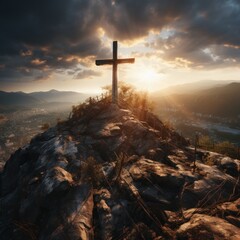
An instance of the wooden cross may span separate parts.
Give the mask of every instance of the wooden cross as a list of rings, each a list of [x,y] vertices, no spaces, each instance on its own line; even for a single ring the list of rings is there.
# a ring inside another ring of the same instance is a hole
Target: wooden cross
[[[117,41],[113,41],[113,59],[97,60],[96,59],[96,64],[97,66],[104,65],[113,65],[112,76],[112,102],[117,104],[118,102],[118,92],[117,75],[117,66],[118,64],[127,63],[133,63],[135,62],[135,58],[118,59],[117,56],[117,49],[118,45]]]

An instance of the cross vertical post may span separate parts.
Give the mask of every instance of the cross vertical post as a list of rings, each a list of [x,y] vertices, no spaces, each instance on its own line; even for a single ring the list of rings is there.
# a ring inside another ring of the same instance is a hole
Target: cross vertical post
[[[118,46],[117,41],[113,41],[113,63],[112,80],[112,101],[113,103],[117,103],[118,101],[118,94],[117,73],[117,54]]]
[[[135,62],[135,58],[118,59],[118,45],[117,41],[113,41],[113,58],[111,59],[100,60],[96,60],[96,64],[97,66],[104,65],[111,65],[113,66],[112,73],[112,103],[118,104],[118,85],[117,72],[118,64],[127,63],[133,63]]]

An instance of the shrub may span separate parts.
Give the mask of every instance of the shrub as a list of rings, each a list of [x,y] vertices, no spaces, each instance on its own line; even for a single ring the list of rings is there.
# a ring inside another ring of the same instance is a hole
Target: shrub
[[[148,93],[143,91],[138,91],[131,85],[120,81],[118,85],[118,100],[119,104],[121,107],[129,109],[133,111],[135,115],[144,120],[146,112],[147,111],[152,111],[154,107],[154,106],[153,102],[149,100]],[[111,94],[111,86],[106,86],[102,89],[106,90],[109,95]]]
[[[212,139],[208,136],[206,135],[202,135],[204,136],[200,136],[198,140],[198,145],[203,148],[209,150],[213,150],[214,148],[214,143]]]
[[[220,142],[215,145],[215,150],[220,153],[223,154],[227,155],[231,157],[238,157],[236,156],[237,154],[237,150],[236,146],[228,141],[222,141],[224,142]]]
[[[81,175],[82,179],[86,180],[90,182],[92,182],[93,186],[96,187],[100,185],[104,180],[104,174],[102,170],[102,165],[98,163],[97,162],[93,157],[88,157],[83,163],[81,167]]]
[[[238,148],[232,143],[228,141],[218,142],[214,143],[214,142],[209,136],[205,135],[206,136],[200,136],[199,139],[198,146],[209,151],[214,151],[218,153],[226,155],[230,157],[235,158],[239,157],[238,154]]]

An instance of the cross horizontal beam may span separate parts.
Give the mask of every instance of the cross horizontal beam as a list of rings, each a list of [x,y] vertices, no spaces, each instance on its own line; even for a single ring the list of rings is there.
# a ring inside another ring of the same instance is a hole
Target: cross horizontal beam
[[[135,62],[135,58],[128,58],[124,59],[119,59],[115,60],[111,59],[100,60],[96,60],[96,64],[97,66],[104,65],[111,65],[115,63],[118,64],[129,63],[133,63]]]

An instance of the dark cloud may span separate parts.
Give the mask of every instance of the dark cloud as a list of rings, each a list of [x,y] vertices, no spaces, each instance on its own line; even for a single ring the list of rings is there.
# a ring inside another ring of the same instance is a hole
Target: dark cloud
[[[155,48],[162,48],[164,51],[163,58],[167,60],[174,60],[177,58],[181,58],[192,63],[191,67],[198,67],[200,66],[210,68],[239,65],[240,61],[240,28],[238,27],[240,23],[240,2],[232,0],[220,2],[216,0],[212,0],[207,3],[204,1],[197,1],[193,4],[191,12],[188,12],[177,21],[168,25],[174,30],[170,36],[165,38],[159,37],[160,38],[151,45]]]
[[[171,0],[173,1],[165,0],[158,1],[154,0],[127,0],[123,1],[119,0],[116,0],[114,5],[110,6],[111,11],[107,11],[107,14],[105,14],[105,28],[111,37],[124,40],[134,38],[141,37],[147,34],[150,30],[154,29],[159,30],[166,25],[173,21],[181,17],[185,11],[189,8],[189,3],[191,6],[191,0]]]
[[[128,39],[142,36],[150,30],[154,30],[159,33],[163,29],[171,30],[168,37],[163,38],[161,35],[158,40],[154,40],[152,44],[153,47],[165,52],[160,56],[169,61],[181,60],[184,64],[188,62],[190,67],[202,67],[213,68],[227,66],[239,65],[240,61],[240,27],[240,4],[239,0],[210,0],[212,1],[204,0],[199,1],[195,0],[171,1],[166,0],[158,1],[152,0],[146,1],[142,0],[138,1],[131,0],[121,1],[116,1],[115,7],[108,17],[111,20],[107,26],[110,36],[115,36],[121,39]],[[227,45],[232,47],[225,47]]]
[[[11,0],[7,1],[3,0],[0,4],[0,28],[1,32],[0,39],[0,65],[4,64],[5,67],[0,69],[0,81],[7,78],[9,80],[16,78],[30,77],[31,73],[38,71],[49,72],[57,70],[73,68],[80,62],[84,63],[84,59],[90,56],[96,56],[100,55],[103,57],[109,54],[109,50],[103,47],[97,33],[97,29],[102,16],[101,6],[99,12],[97,9],[99,4],[95,1],[91,0],[61,0],[61,3],[57,0],[40,0],[36,1],[22,0],[24,1]],[[26,69],[25,74],[19,70]],[[41,74],[45,79],[45,74]],[[48,71],[44,70],[48,67]]]
[[[104,47],[98,34],[98,29],[103,28],[107,36],[120,40],[133,40],[147,35],[151,29],[158,33],[163,29],[172,29],[174,33],[166,38],[160,38],[151,45],[166,52],[161,56],[167,60],[184,59],[193,63],[192,66],[208,65],[215,66],[220,66],[224,64],[239,64],[240,30],[240,5],[239,0],[180,0],[163,0],[159,1],[153,0],[61,0],[24,0],[20,1],[14,0],[1,0],[0,5],[0,81],[19,79],[34,79],[45,78],[54,71],[72,71],[79,63],[88,67],[90,58],[94,64],[94,58],[110,56],[110,50]]]

